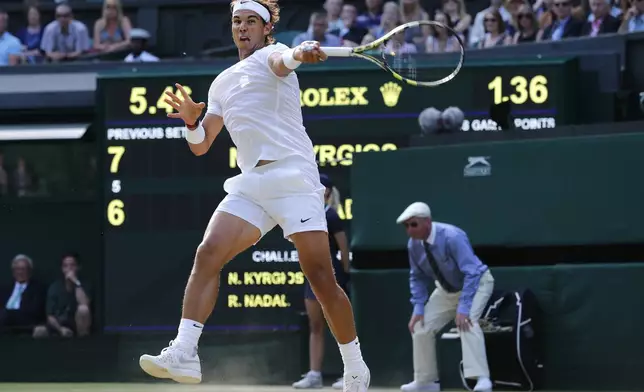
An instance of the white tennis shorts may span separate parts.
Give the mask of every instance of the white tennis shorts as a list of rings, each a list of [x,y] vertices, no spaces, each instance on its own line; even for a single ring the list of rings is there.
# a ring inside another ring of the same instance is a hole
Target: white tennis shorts
[[[327,225],[324,204],[324,187],[320,182],[319,173],[316,166],[302,158],[295,156],[254,168],[249,172],[240,174],[225,181],[224,189],[228,194],[217,207],[216,211],[223,211],[236,216],[250,223],[259,229],[262,237],[277,225],[281,227],[286,238],[295,233],[310,231],[327,231]]]

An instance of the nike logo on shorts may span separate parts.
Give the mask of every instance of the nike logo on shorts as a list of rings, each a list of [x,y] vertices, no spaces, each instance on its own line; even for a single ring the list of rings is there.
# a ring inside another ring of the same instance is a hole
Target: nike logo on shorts
[[[301,219],[300,222],[303,223],[304,223],[310,220],[312,218],[307,218],[309,219]]]

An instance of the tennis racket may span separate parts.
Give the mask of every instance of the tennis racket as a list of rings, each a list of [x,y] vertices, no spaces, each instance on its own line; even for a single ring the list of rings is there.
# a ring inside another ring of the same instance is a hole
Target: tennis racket
[[[319,49],[330,57],[355,57],[370,61],[386,71],[391,73],[393,77],[401,81],[414,86],[435,87],[448,82],[454,78],[462,68],[465,57],[465,49],[462,39],[453,29],[441,23],[432,21],[416,21],[403,24],[393,29],[382,37],[369,44],[353,48],[347,47],[323,47]],[[406,43],[404,39],[407,32],[414,33],[414,29],[421,29],[426,26],[446,29],[449,37],[455,37],[456,41],[450,40],[458,43],[460,54],[458,62],[451,73],[441,78],[436,78],[435,69],[419,68],[418,63],[421,58],[426,56],[421,53],[417,53],[413,44]]]

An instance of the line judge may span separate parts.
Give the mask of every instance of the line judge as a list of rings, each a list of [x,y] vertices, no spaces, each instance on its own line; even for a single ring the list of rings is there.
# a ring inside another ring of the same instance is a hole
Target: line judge
[[[474,392],[491,392],[492,384],[490,380],[483,332],[479,325],[478,321],[492,293],[494,286],[494,280],[487,266],[475,255],[465,232],[456,226],[432,221],[430,208],[426,203],[416,202],[409,205],[397,219],[397,224],[403,224],[409,237],[408,248],[410,267],[410,288],[413,313],[408,326],[412,335],[413,345],[414,381],[402,386],[401,391],[411,392],[440,391],[435,344],[435,335],[453,318],[459,331],[462,348],[464,377],[477,380]],[[429,296],[430,281],[435,282],[435,288]]]

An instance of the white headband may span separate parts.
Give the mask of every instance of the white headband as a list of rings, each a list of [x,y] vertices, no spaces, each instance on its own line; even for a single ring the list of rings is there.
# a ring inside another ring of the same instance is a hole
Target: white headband
[[[264,6],[257,2],[252,0],[240,0],[235,3],[233,10],[233,15],[238,11],[242,10],[246,10],[253,11],[260,15],[264,21],[268,23],[270,20],[270,14],[268,10]]]

